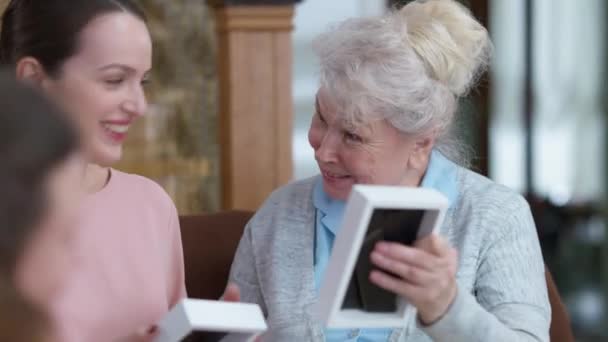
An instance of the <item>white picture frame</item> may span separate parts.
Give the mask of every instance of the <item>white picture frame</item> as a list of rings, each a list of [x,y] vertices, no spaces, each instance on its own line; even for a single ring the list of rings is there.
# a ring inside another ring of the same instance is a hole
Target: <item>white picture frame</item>
[[[403,298],[396,297],[395,310],[388,312],[370,312],[362,309],[342,308],[348,287],[356,265],[373,213],[391,212],[402,213],[410,212],[415,214],[419,223],[415,234],[415,240],[430,234],[436,233],[443,222],[448,206],[448,199],[442,194],[434,189],[393,186],[355,185],[352,190],[347,202],[340,230],[336,237],[331,255],[319,293],[318,300],[313,306],[313,317],[327,328],[345,329],[356,328],[397,328],[402,327],[408,318],[416,312],[415,308],[407,303]]]
[[[254,341],[255,337],[266,331],[267,327],[263,313],[257,304],[194,299],[183,299],[165,315],[158,325],[158,333],[154,342],[180,342],[191,334],[199,332],[211,333],[228,334],[217,340],[236,342],[245,342]]]

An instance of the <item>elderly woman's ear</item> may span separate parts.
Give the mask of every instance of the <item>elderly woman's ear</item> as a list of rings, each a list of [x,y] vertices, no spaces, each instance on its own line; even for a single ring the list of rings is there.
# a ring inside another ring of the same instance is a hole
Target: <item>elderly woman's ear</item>
[[[435,144],[435,138],[434,134],[426,134],[415,138],[413,142],[413,146],[408,161],[408,168],[414,169],[423,173],[425,172],[427,166],[429,161],[430,155]]]

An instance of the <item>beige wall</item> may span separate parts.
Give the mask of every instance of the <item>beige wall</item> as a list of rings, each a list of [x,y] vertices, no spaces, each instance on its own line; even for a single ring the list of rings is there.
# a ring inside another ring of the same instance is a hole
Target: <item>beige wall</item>
[[[205,1],[171,0],[143,0],[143,4],[149,19],[149,25],[154,41],[154,65],[152,81],[148,89],[150,108],[147,117],[138,124],[126,145],[125,157],[119,168],[144,175],[159,181],[172,197],[182,214],[216,210],[219,206],[218,158],[215,62],[214,58],[213,27]]]

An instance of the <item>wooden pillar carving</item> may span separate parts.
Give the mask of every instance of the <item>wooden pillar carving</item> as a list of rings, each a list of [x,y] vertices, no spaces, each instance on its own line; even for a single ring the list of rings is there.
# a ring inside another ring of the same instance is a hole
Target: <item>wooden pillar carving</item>
[[[222,209],[237,209],[256,210],[273,190],[289,181],[292,176],[292,128],[293,106],[291,86],[292,80],[292,54],[291,35],[293,24],[294,1],[265,1],[266,5],[256,4],[263,1],[207,1],[213,7],[216,23],[218,51],[219,113]]]

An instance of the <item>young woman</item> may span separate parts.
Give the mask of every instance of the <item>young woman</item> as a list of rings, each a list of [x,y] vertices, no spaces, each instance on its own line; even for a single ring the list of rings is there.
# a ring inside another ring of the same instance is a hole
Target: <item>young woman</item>
[[[151,69],[152,45],[144,14],[132,0],[80,0],[76,1],[54,0],[36,1],[12,0],[3,15],[0,42],[0,56],[3,62],[13,67],[18,79],[36,86],[70,113],[79,126],[83,142],[83,153],[87,161],[83,184],[87,194],[82,204],[80,224],[74,250],[76,263],[69,288],[53,303],[53,312],[62,330],[62,341],[110,341],[124,337],[154,324],[185,295],[183,256],[177,211],[170,198],[157,184],[143,177],[120,172],[110,167],[121,158],[123,144],[131,124],[145,114],[147,105],[144,90]]]

